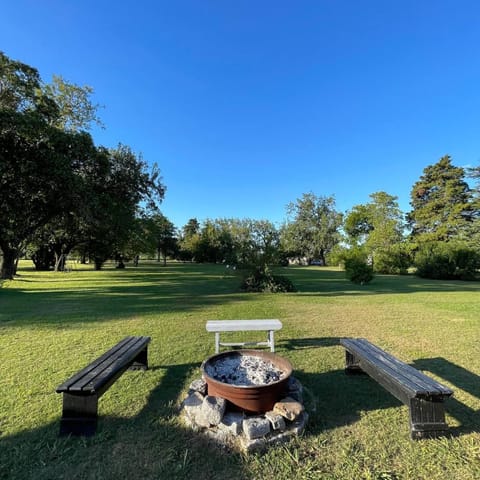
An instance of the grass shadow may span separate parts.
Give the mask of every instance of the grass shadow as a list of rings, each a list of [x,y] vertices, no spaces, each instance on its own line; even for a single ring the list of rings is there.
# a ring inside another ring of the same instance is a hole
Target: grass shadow
[[[313,348],[326,347],[330,347],[340,345],[340,337],[310,337],[306,338],[282,339],[275,343],[277,346],[288,351],[299,350]]]
[[[90,276],[90,272],[74,272],[66,274],[49,272],[44,275],[25,272],[21,279],[10,284],[7,289],[2,289],[3,297],[0,320],[10,321],[15,320],[23,325],[33,323],[37,325],[57,323],[68,323],[118,319],[140,315],[153,315],[200,310],[210,306],[223,305],[233,302],[249,302],[253,297],[238,291],[240,282],[235,274],[225,273],[224,268],[216,265],[211,266],[175,264],[164,268],[154,265],[122,270],[107,270]]]
[[[365,285],[357,285],[347,280],[344,271],[334,269],[327,267],[284,267],[278,271],[289,278],[298,290],[296,295],[345,296],[370,295],[402,293],[402,294],[425,292],[480,292],[480,282],[476,281],[469,282],[463,281],[430,280],[417,277],[413,275],[386,275],[376,274],[373,281]]]
[[[307,396],[313,415],[310,430],[313,434],[317,434],[326,429],[332,429],[354,423],[360,419],[362,412],[385,409],[404,405],[368,375],[351,376],[345,375],[344,370],[331,371],[312,374],[299,371],[294,373],[306,388]],[[415,368],[422,371],[430,372],[454,385],[473,396],[480,399],[480,376],[443,358],[439,357],[415,360],[411,365]],[[460,402],[455,397],[445,398],[445,411],[458,421],[459,426],[450,426],[448,435],[459,436],[475,432],[480,432],[480,419],[477,411]],[[317,337],[315,338],[285,339],[278,342],[278,346],[288,351],[316,348],[329,347],[340,345],[340,337]],[[406,411],[406,423],[408,426],[408,415]]]
[[[438,377],[446,380],[453,385],[473,396],[480,400],[480,376],[442,357],[415,360],[411,365],[420,370],[432,373]],[[452,433],[458,435],[467,434],[473,432],[480,432],[480,422],[479,411],[473,409],[456,399],[455,395],[446,400],[446,406],[448,413],[458,421],[460,425],[452,429]]]
[[[242,480],[248,478],[240,455],[232,453],[228,455],[206,438],[181,426],[178,420],[176,401],[193,369],[198,368],[197,363],[178,365],[154,366],[141,375],[160,370],[165,372],[160,382],[149,394],[145,407],[135,417],[127,418],[101,415],[101,398],[99,403],[100,413],[97,434],[92,437],[58,437],[59,419],[37,429],[2,438],[2,447],[0,455],[0,478],[18,478],[36,480],[58,478],[61,471],[62,478],[91,479],[141,478],[146,479],[168,478],[183,479],[197,478],[201,480],[229,478],[235,470],[235,477]],[[120,386],[116,382],[106,394]]]

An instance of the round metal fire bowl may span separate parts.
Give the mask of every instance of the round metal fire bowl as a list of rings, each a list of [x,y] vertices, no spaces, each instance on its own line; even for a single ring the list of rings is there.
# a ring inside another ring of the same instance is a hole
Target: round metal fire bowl
[[[286,387],[288,381],[293,369],[291,364],[288,360],[273,353],[249,349],[228,351],[213,355],[204,361],[201,366],[203,377],[207,384],[208,395],[220,397],[228,401],[234,408],[250,413],[264,413],[271,410],[276,402],[278,402],[283,397]],[[258,357],[273,364],[275,367],[284,372],[284,376],[278,381],[263,385],[243,386],[228,384],[217,380],[209,376],[206,371],[206,366],[215,364],[216,361],[221,360],[227,357],[235,357],[237,356],[251,356]]]

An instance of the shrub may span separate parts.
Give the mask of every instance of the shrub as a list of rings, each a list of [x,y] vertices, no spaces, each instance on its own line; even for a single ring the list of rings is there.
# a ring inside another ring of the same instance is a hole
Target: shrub
[[[413,263],[411,254],[406,246],[401,244],[397,244],[383,250],[376,252],[374,256],[374,271],[378,273],[387,274],[407,274],[409,268]]]
[[[268,270],[256,268],[246,277],[244,279],[240,288],[248,292],[263,292],[267,293],[290,292],[296,291],[295,287],[288,278],[274,275]]]
[[[478,268],[480,268],[480,255],[475,251],[463,245],[452,243],[437,242],[422,246],[417,253],[415,259],[416,273],[419,277],[434,279],[449,279],[472,280],[476,278]]]
[[[362,285],[370,282],[374,278],[373,270],[372,266],[368,265],[365,260],[357,257],[352,257],[345,260],[345,269],[347,278],[353,283],[362,284]]]

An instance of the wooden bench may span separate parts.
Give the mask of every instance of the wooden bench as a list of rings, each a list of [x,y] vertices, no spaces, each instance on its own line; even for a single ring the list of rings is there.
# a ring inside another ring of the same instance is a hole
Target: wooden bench
[[[276,319],[265,319],[261,320],[211,320],[206,322],[206,331],[215,333],[215,353],[219,353],[220,346],[270,346],[271,352],[275,352],[274,339],[274,332],[282,328],[282,323]],[[237,332],[240,331],[264,331],[268,332],[267,340],[262,342],[240,342],[232,343],[220,342],[220,333],[227,332]]]
[[[148,366],[148,344],[152,338],[140,336],[141,337],[126,337],[111,349],[59,386],[56,390],[57,393],[63,393],[63,407],[60,428],[60,435],[79,435],[90,436],[94,434],[96,430],[98,414],[98,398],[128,369],[139,369],[146,370]]]
[[[417,370],[382,350],[365,339],[341,339],[340,343],[346,348],[346,374],[366,373],[397,398],[409,407],[411,435],[412,439],[429,438],[436,437],[445,433],[448,429],[445,419],[444,404],[444,399],[452,395],[453,391]]]

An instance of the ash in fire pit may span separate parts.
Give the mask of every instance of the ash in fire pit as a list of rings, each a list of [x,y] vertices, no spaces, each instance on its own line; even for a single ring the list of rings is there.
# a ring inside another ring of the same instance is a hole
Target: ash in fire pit
[[[206,365],[206,373],[215,380],[232,385],[242,386],[267,385],[280,380],[286,373],[273,365],[272,363],[257,356],[244,355],[246,356],[229,357],[221,358],[212,364]]]
[[[288,379],[292,372],[292,366],[288,360],[270,352],[247,349],[220,353],[205,360],[202,365],[202,373],[208,387],[208,394],[223,398],[240,409],[254,413],[263,413],[271,409],[276,402],[283,396]]]

